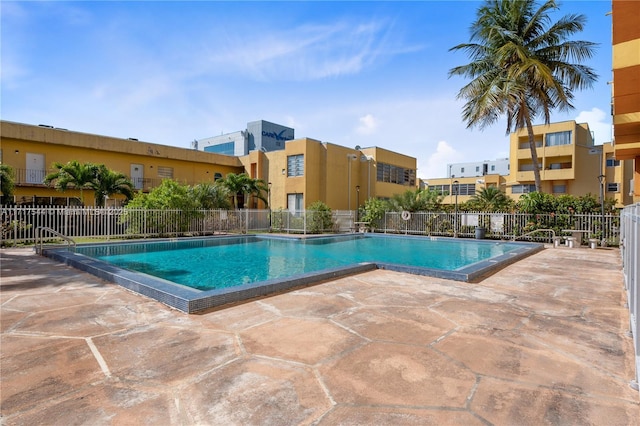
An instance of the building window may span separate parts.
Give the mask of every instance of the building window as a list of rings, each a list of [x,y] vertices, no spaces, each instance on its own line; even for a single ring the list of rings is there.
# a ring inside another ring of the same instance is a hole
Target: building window
[[[167,167],[159,166],[157,170],[158,176],[159,178],[166,179],[172,179],[173,177],[173,168],[171,167]]]
[[[215,173],[214,176],[214,182],[220,179],[222,179],[222,177],[223,177],[221,173]]]
[[[302,211],[304,207],[303,202],[303,194],[299,193],[292,194],[287,194],[287,209],[292,213],[296,213]]]
[[[287,156],[287,176],[291,177],[304,176],[304,154],[299,154],[297,155]]]
[[[478,172],[480,171],[479,165],[478,167],[477,165],[475,171]]]
[[[607,183],[606,186],[606,191],[609,192],[619,192],[619,183]]]
[[[572,131],[563,131],[561,132],[550,133],[546,134],[546,146],[552,146],[567,145],[571,144],[571,137]]]
[[[227,155],[234,155],[235,151],[235,142],[227,142],[219,144],[204,147],[204,151],[207,152],[220,154]]]
[[[564,185],[553,185],[553,186],[552,190],[554,194],[562,194],[566,193],[566,185],[562,184]]]
[[[606,158],[606,167],[616,167],[620,165],[620,161],[612,158],[608,158],[607,160]]]
[[[435,191],[437,193],[441,195],[449,195],[450,193],[450,186],[448,185],[430,185],[428,189],[431,191]]]
[[[377,163],[377,181],[411,186],[415,186],[416,178],[416,171],[412,169],[408,169],[384,163]]]
[[[459,195],[471,195],[469,196],[475,195],[475,184],[456,184],[458,185],[454,185],[453,190],[454,190],[453,194],[457,193]]]
[[[464,173],[465,169],[464,167],[461,167],[461,173]]]
[[[512,188],[512,193],[515,194],[519,194],[526,193],[535,192],[536,190],[535,184],[531,184],[527,185],[513,185]]]
[[[495,165],[491,165],[491,171],[495,171]]]

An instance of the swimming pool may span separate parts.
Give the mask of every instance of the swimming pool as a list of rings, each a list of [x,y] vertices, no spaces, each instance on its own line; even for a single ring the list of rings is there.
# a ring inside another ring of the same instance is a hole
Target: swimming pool
[[[303,238],[248,235],[177,240],[167,240],[78,246],[76,253],[60,250],[45,250],[46,255],[151,297],[185,312],[191,312],[245,299],[274,293],[328,279],[378,268],[464,281],[475,280],[505,265],[541,249],[541,244],[366,234],[352,234],[340,236]]]

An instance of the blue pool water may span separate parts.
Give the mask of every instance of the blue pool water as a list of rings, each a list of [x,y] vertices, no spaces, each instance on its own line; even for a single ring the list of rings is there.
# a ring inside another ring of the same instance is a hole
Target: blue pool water
[[[147,274],[200,290],[222,289],[257,282],[295,276],[338,267],[366,262],[382,264],[394,264],[448,271],[455,271],[483,261],[501,256],[522,247],[519,243],[489,242],[484,241],[395,237],[363,236],[358,235],[338,238],[288,239],[266,238],[253,236],[180,241],[151,242],[80,247],[77,252],[123,268]]]

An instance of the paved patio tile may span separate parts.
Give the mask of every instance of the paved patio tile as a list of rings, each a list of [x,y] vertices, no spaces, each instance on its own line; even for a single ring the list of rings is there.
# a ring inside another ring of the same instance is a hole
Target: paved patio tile
[[[35,255],[31,249],[0,249],[0,424],[5,426],[41,424],[80,425],[404,425],[636,425],[640,414],[640,395],[628,385],[635,372],[632,340],[627,335],[629,321],[618,250],[548,249],[509,266],[478,283],[463,283],[380,270],[342,278],[282,294],[188,315],[74,269]]]

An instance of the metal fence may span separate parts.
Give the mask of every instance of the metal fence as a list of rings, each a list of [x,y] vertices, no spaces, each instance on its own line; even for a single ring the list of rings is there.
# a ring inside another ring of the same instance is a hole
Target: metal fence
[[[619,237],[620,215],[536,215],[513,213],[460,212],[456,214],[443,212],[388,212],[379,220],[372,222],[356,222],[356,211],[349,211],[229,210],[200,210],[194,211],[55,206],[4,206],[0,213],[1,238],[3,244],[34,243],[36,228],[45,227],[72,238],[99,238],[103,239],[166,236],[208,235],[220,233],[265,232],[302,233],[335,233],[365,230],[378,232],[438,236],[450,236],[472,238],[477,236],[476,228],[484,227],[482,238],[499,239],[522,239],[541,242],[552,242],[552,233],[530,233],[537,229],[553,229],[556,235],[571,234],[570,230],[580,231],[585,243],[589,239],[604,240],[607,245],[618,245]]]
[[[635,380],[631,382],[631,386],[637,390],[640,382],[640,269],[640,203],[623,208],[621,215],[621,253],[623,264],[624,283],[627,293],[627,297],[630,316],[630,332],[632,333],[635,352],[636,366],[636,375]]]
[[[420,212],[414,213],[404,212],[386,212],[383,218],[368,224],[376,232],[425,235],[430,236],[452,236],[467,238],[474,238],[477,234],[477,228],[483,228],[482,237],[492,239],[522,239],[541,242],[552,242],[552,235],[567,235],[575,231],[579,231],[585,244],[590,239],[595,239],[607,245],[614,246],[618,245],[619,241],[620,217],[616,215],[584,214],[534,214],[512,213],[462,212]],[[546,232],[532,233],[534,230],[550,229],[555,232]]]

